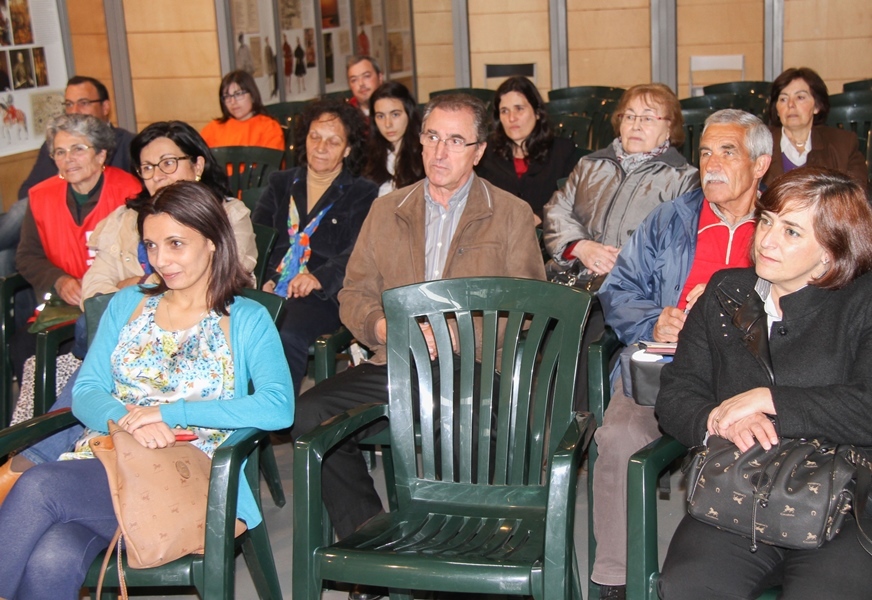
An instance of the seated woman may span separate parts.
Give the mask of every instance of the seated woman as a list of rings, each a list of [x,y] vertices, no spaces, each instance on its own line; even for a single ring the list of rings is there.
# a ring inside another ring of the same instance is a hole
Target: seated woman
[[[74,413],[92,432],[106,432],[108,420],[115,420],[144,446],[152,448],[173,445],[180,427],[196,434],[195,445],[210,455],[235,428],[250,427],[272,430],[288,427],[293,421],[294,405],[288,370],[272,358],[281,351],[277,331],[264,307],[238,295],[249,278],[239,265],[234,238],[219,195],[197,182],[179,182],[158,192],[152,204],[143,206],[138,228],[158,277],[157,286],[131,286],[120,291],[106,310],[74,391]],[[76,598],[93,558],[109,544],[117,525],[105,472],[98,460],[72,460],[40,464],[23,473],[0,508],[0,598]],[[251,529],[263,520],[250,489],[241,484],[237,516]],[[77,453],[81,459],[88,456],[86,443]],[[249,383],[256,391],[249,395]]]
[[[73,114],[55,117],[46,128],[49,151],[59,170],[58,177],[51,178],[30,189],[28,207],[22,225],[21,237],[16,256],[19,272],[33,287],[37,298],[42,299],[47,292],[54,291],[69,305],[79,305],[82,300],[82,279],[94,258],[87,245],[88,238],[100,222],[128,199],[140,193],[142,186],[133,175],[105,164],[107,155],[114,149],[115,136],[109,124],[89,115]],[[24,361],[35,352],[35,336],[19,331],[12,342],[12,360],[16,374],[21,382]]]
[[[246,71],[238,70],[229,73],[222,79],[219,89],[219,100],[222,116],[206,125],[200,133],[210,148],[229,146],[253,146],[270,148],[285,151],[284,133],[278,122],[267,114],[254,78]]]
[[[715,275],[690,313],[682,331],[673,364],[664,366],[656,409],[662,429],[689,447],[703,444],[706,435],[722,437],[735,443],[740,453],[759,443],[767,450],[781,438],[824,438],[834,443],[872,446],[872,350],[872,274],[872,214],[863,189],[845,175],[825,168],[796,169],[776,180],[757,202],[756,214],[758,221],[753,247],[754,268],[722,271]],[[858,544],[856,522],[849,514],[839,535],[816,549],[796,550],[762,544],[751,554],[748,539],[703,523],[686,514],[671,542],[659,584],[661,599],[755,598],[770,586],[782,585],[782,598],[868,598],[872,557]],[[762,339],[764,343],[747,344],[747,339]]]
[[[504,81],[495,92],[493,115],[495,127],[489,138],[485,153],[476,168],[476,173],[484,179],[524,200],[531,205],[538,225],[543,221],[543,208],[557,188],[558,180],[567,177],[575,166],[576,148],[571,140],[554,136],[542,97],[533,83],[525,77],[515,76]]]
[[[856,134],[852,132],[825,125],[830,107],[827,85],[815,71],[807,67],[788,69],[778,76],[772,85],[769,102],[770,120],[774,144],[772,162],[763,180],[766,185],[771,185],[779,175],[804,165],[826,167],[841,171],[867,189],[867,175],[865,159],[860,151]]]
[[[112,293],[155,276],[137,232],[138,209],[145,204],[150,204],[156,192],[177,181],[199,181],[225,199],[223,205],[234,232],[240,265],[245,272],[250,274],[254,269],[258,257],[249,209],[239,200],[232,197],[224,169],[215,160],[202,137],[189,124],[179,121],[153,123],[142,130],[130,143],[131,160],[145,187],[144,191],[108,216],[94,231],[87,244],[95,254],[94,262],[83,279],[83,300],[98,294]]]
[[[363,222],[379,189],[373,182],[358,176],[363,157],[365,123],[359,110],[349,104],[333,100],[321,100],[309,104],[297,122],[296,141],[298,167],[270,174],[268,187],[260,198],[252,216],[253,222],[276,228],[280,234],[268,263],[268,272],[273,274],[262,289],[288,298],[279,325],[283,346],[297,392],[306,371],[309,346],[321,335],[335,330],[340,325],[337,295],[343,283],[347,261]]]
[[[421,126],[421,117],[418,113],[416,101],[404,85],[393,81],[383,83],[373,93],[370,99],[372,110],[372,116],[378,131],[370,135],[367,149],[368,161],[362,172],[363,176],[380,185],[378,195],[382,196],[392,191],[412,184],[424,178],[422,147],[420,140]]]
[[[684,143],[683,120],[680,105],[674,93],[664,84],[635,85],[623,93],[611,121],[618,136],[610,146],[582,158],[572,172],[565,186],[556,192],[544,208],[543,240],[553,260],[548,269],[550,274],[577,265],[581,272],[592,277],[605,275],[612,269],[620,248],[647,215],[658,205],[700,187],[698,170],[690,165],[676,148]]]

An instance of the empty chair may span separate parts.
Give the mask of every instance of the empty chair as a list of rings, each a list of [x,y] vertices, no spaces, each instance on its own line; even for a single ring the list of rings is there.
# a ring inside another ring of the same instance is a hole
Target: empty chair
[[[721,93],[717,94],[707,94],[700,96],[694,96],[682,99],[679,101],[682,109],[702,108],[718,110],[726,108],[735,108],[739,100],[738,94],[732,93]]]
[[[765,96],[769,94],[773,82],[761,81],[734,81],[704,86],[703,89],[704,94],[733,93],[743,95],[761,95]]]
[[[574,86],[572,87],[553,89],[549,91],[549,101],[571,98],[593,97],[607,99],[618,100],[624,92],[625,88],[605,86]]]
[[[389,404],[357,408],[298,438],[294,451],[295,501],[293,596],[299,600],[320,599],[323,580],[345,581],[390,588],[392,597],[411,600],[410,589],[521,595],[557,600],[582,599],[572,534],[577,469],[592,432],[590,415],[572,412],[571,401],[578,363],[577,356],[590,301],[588,293],[539,281],[505,278],[470,278],[434,281],[388,290],[383,295],[388,335]],[[321,457],[347,435],[383,417],[388,416],[398,509],[374,517],[350,536],[334,544],[324,538],[320,481]],[[433,368],[419,320],[430,324],[434,333],[439,367]],[[437,375],[454,372],[458,360],[459,377]]]
[[[226,165],[228,174],[230,191],[238,198],[244,190],[260,187],[267,185],[267,177],[271,172],[280,170],[284,155],[283,151],[267,148],[248,146],[228,146],[211,149],[217,163]]]
[[[868,90],[860,90],[846,91],[840,94],[831,95],[829,98],[831,106],[851,105],[852,106],[867,106],[872,105],[872,89]]]
[[[689,87],[691,96],[707,93],[699,84],[694,85],[694,73],[701,71],[726,71],[731,70],[740,72],[740,80],[744,82],[745,76],[745,62],[743,53],[733,55],[713,55],[691,56],[689,63],[690,68],[689,75]],[[734,90],[712,90],[712,93],[728,91]]]
[[[826,123],[831,127],[837,127],[844,130],[853,132],[857,137],[860,154],[865,157],[867,172],[867,182],[872,180],[872,144],[870,144],[870,136],[872,136],[872,104],[863,106],[832,106]]]
[[[872,90],[872,78],[866,79],[850,82],[843,84],[843,92],[855,91]]]
[[[682,109],[682,114],[684,122],[683,128],[685,135],[684,143],[681,149],[683,155],[687,161],[697,167],[699,166],[699,145],[706,118],[717,111],[711,108],[693,108],[691,109]]]

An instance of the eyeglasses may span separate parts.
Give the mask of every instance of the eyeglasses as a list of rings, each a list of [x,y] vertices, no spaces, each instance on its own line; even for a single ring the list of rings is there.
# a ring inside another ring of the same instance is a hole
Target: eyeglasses
[[[623,113],[618,116],[620,121],[631,124],[631,125],[635,123],[637,119],[642,126],[649,126],[653,124],[657,121],[666,120],[669,118],[650,115],[639,115],[627,113]]]
[[[232,100],[239,101],[247,94],[250,92],[243,90],[239,90],[231,94],[225,94],[221,96],[222,100],[226,103]]]
[[[94,147],[83,144],[75,144],[67,148],[55,148],[50,156],[57,161],[65,159],[68,155],[73,158],[79,158],[85,155],[86,151]]]
[[[177,171],[179,161],[186,160],[191,160],[192,156],[181,156],[177,157],[168,157],[163,159],[156,164],[144,163],[137,167],[137,172],[143,180],[149,180],[155,175],[155,168],[159,168],[164,174],[171,175]]]
[[[422,146],[429,147],[437,147],[440,142],[444,143],[448,151],[455,153],[459,153],[465,150],[466,147],[478,145],[481,142],[468,142],[460,137],[450,137],[446,139],[442,139],[437,135],[433,133],[421,133],[420,140]]]
[[[63,106],[68,110],[73,108],[74,106],[80,109],[85,109],[91,104],[97,103],[101,103],[104,101],[99,99],[94,100],[86,99],[78,99],[80,100],[72,101],[68,100],[63,102]]]

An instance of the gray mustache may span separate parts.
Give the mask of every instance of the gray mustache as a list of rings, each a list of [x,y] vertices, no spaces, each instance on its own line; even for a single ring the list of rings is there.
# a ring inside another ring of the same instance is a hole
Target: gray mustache
[[[707,174],[703,178],[703,185],[707,185],[708,183],[713,182],[729,183],[728,179],[725,175],[721,174]]]

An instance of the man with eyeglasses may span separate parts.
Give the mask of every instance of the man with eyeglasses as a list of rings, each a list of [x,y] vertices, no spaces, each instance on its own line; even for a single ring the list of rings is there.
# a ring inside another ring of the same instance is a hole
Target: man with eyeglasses
[[[700,171],[702,187],[659,205],[645,218],[618,255],[614,265],[598,293],[606,322],[623,344],[630,345],[640,341],[677,342],[690,309],[702,293],[711,276],[720,269],[750,266],[749,250],[755,227],[754,212],[760,181],[770,165],[773,140],[768,128],[755,116],[740,110],[726,109],[716,112],[706,120],[700,143]],[[631,456],[661,435],[653,407],[639,405],[629,395],[629,374],[623,373],[618,365],[614,387],[602,424],[595,434],[599,455],[593,471],[593,531],[597,544],[591,579],[601,586],[600,599],[625,599],[627,540],[627,466]]]
[[[361,110],[368,119],[370,114],[370,97],[377,87],[383,83],[384,76],[375,59],[369,56],[354,56],[349,59],[347,67],[347,80],[353,96],[348,102]]]
[[[0,277],[14,272],[15,268],[14,263],[15,249],[18,243],[22,220],[26,211],[28,194],[31,187],[58,174],[56,163],[49,154],[47,142],[40,147],[36,161],[30,173],[18,191],[18,200],[4,215],[0,215]],[[86,76],[74,76],[68,81],[65,93],[64,106],[66,114],[87,114],[108,122],[111,110],[111,104],[107,89],[103,83],[94,78]],[[107,160],[107,164],[132,173],[128,148],[135,134],[122,128],[113,127],[116,144],[114,152]]]
[[[387,403],[386,322],[380,295],[384,290],[413,283],[440,279],[479,276],[500,276],[543,279],[545,275],[529,205],[474,175],[473,168],[485,151],[487,131],[487,110],[481,101],[466,95],[443,95],[432,99],[425,111],[421,137],[425,179],[374,201],[347,265],[344,286],[339,295],[341,320],[359,340],[375,353],[369,361],[320,383],[297,399],[293,435],[296,439],[329,418],[366,403]],[[384,428],[382,423],[355,434],[329,454],[323,462],[322,483],[323,499],[338,537],[343,539],[383,509],[359,450],[358,441]],[[348,597],[353,600],[371,600],[380,594],[355,588]],[[432,354],[436,351],[431,332],[424,330]]]

